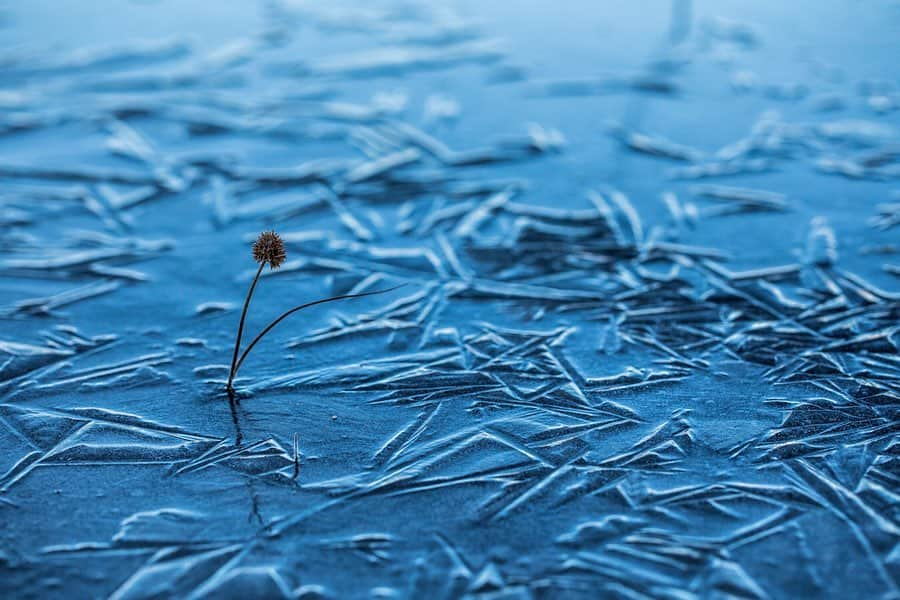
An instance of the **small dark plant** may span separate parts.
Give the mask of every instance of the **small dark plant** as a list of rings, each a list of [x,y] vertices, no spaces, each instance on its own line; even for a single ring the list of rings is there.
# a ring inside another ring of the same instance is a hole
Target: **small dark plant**
[[[312,301],[292,308],[281,315],[266,326],[250,343],[244,351],[240,354],[240,347],[248,308],[256,286],[266,264],[273,270],[281,266],[286,258],[286,253],[283,241],[274,231],[266,231],[259,235],[253,246],[253,257],[259,266],[245,299],[239,323],[227,385],[227,391],[231,397],[234,393],[233,382],[241,366],[249,353],[261,339],[283,320],[295,312],[320,304],[345,299],[357,298],[389,292],[402,286],[395,286],[387,289],[355,294],[340,295]]]

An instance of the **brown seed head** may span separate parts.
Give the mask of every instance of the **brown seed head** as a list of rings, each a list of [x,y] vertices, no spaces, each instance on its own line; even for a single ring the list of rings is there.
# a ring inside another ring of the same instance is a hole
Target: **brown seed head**
[[[253,246],[253,257],[256,262],[261,263],[268,263],[271,269],[276,269],[283,263],[286,257],[286,252],[283,241],[278,234],[273,231],[265,231],[259,235]]]

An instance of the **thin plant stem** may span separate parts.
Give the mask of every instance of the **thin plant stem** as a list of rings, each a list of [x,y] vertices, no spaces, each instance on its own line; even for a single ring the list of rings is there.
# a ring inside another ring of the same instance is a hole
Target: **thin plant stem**
[[[246,317],[251,299],[266,262],[261,262],[245,299],[237,333],[227,386],[227,390],[231,393],[234,390],[232,384],[236,373],[238,361],[238,356]]]
[[[406,284],[401,284],[390,288],[369,292],[336,296],[321,299],[297,306],[287,311],[273,321],[259,334],[254,338],[242,354],[235,367],[232,374],[232,378],[236,376],[238,371],[249,353],[258,342],[270,331],[283,320],[292,314],[303,309],[317,305],[334,301],[345,299],[358,298],[390,292]]]

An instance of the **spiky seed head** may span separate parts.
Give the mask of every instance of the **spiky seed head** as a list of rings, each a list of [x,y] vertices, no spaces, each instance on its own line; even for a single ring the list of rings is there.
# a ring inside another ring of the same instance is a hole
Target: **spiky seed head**
[[[253,246],[253,258],[258,263],[268,263],[271,269],[275,269],[282,265],[286,257],[286,252],[283,241],[277,233],[273,231],[265,231],[259,235]]]

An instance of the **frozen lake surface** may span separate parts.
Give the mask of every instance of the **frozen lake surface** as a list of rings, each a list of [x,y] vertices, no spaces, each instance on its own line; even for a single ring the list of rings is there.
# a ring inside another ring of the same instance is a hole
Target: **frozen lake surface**
[[[6,2],[0,12],[0,592],[3,598],[695,598],[898,598],[900,582],[900,2],[889,0],[551,2],[81,1]],[[261,279],[250,309],[245,343],[281,311],[318,298],[406,285],[389,293],[311,308],[290,317],[259,344],[241,368],[234,402],[223,391],[242,302],[255,270],[249,244],[266,229],[277,229],[287,244],[287,262]]]

